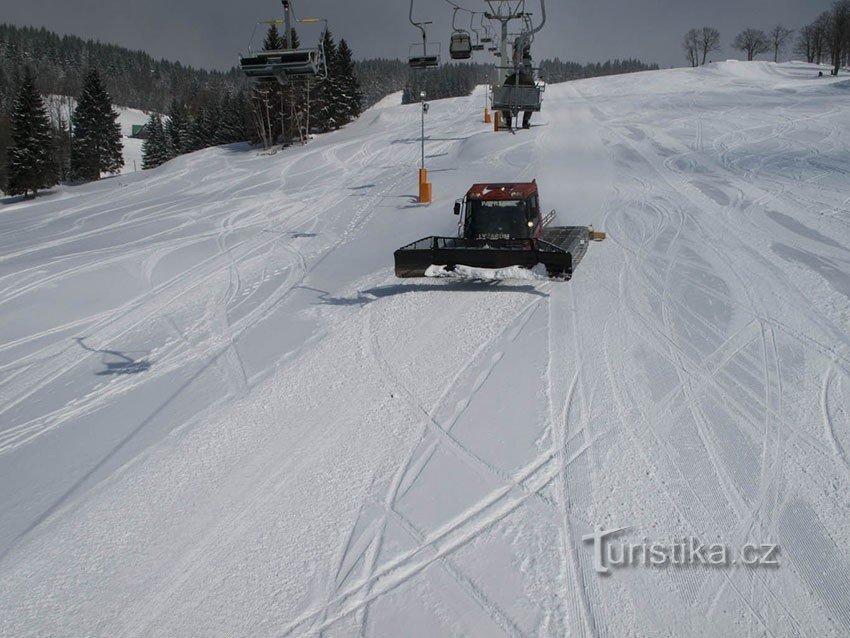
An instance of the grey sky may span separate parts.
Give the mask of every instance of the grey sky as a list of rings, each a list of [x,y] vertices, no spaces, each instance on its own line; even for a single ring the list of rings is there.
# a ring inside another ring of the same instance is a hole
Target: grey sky
[[[665,66],[682,66],[685,61],[680,48],[681,37],[690,26],[712,25],[722,30],[724,50],[715,59],[740,57],[729,45],[736,33],[749,26],[767,29],[780,22],[794,28],[806,24],[831,5],[831,0],[720,0],[701,2],[682,0],[548,0],[549,24],[535,44],[534,58],[551,57],[586,62],[618,57],[636,57]],[[247,45],[255,21],[280,15],[280,0],[22,0],[0,0],[0,21],[21,25],[43,26],[56,31],[143,49],[154,55],[208,68],[225,68],[233,65]],[[418,34],[407,21],[409,3],[404,0],[294,0],[298,15],[325,15],[336,37],[346,37],[358,57],[403,57]],[[429,38],[448,42],[451,9],[443,0],[418,0],[416,14],[435,21]],[[458,3],[473,9],[483,9],[484,0],[466,0]],[[532,11],[539,14],[537,0],[528,0]],[[493,59],[479,53],[479,61],[488,62]]]

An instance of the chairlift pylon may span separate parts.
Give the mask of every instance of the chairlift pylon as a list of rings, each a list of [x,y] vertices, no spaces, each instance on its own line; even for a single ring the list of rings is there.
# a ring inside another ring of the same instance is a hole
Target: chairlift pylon
[[[306,78],[327,77],[328,72],[324,47],[328,24],[325,18],[311,18],[295,19],[295,23],[308,25],[323,24],[317,47],[307,47],[270,50],[253,50],[252,45],[259,25],[285,25],[285,42],[289,42],[292,35],[292,8],[290,0],[283,0],[284,18],[259,21],[255,27],[249,44],[248,55],[240,58],[240,69],[250,79],[261,82],[266,81],[276,81],[283,85],[288,84],[291,79]]]

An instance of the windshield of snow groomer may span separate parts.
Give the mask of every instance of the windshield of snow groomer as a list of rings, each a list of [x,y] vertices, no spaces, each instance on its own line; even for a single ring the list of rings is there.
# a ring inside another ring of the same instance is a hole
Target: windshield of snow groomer
[[[469,236],[475,239],[498,239],[529,238],[528,220],[529,222],[527,202],[520,200],[509,200],[505,201],[469,201],[469,214],[467,220]]]

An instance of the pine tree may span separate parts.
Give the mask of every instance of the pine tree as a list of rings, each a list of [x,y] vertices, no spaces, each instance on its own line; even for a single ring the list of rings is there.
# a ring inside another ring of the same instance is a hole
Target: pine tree
[[[341,90],[340,98],[342,107],[341,109],[344,119],[343,123],[347,123],[358,117],[362,112],[363,95],[356,75],[352,52],[345,39],[341,39],[337,51],[335,72],[338,76]]]
[[[122,152],[123,148],[120,126],[117,121],[118,113],[113,109],[110,96],[106,91],[97,70],[93,69],[88,72],[76,109],[72,117],[73,135],[71,157],[71,174],[74,179],[98,180],[102,173],[118,173],[124,164]]]
[[[12,112],[11,125],[12,146],[9,150],[8,169],[8,192],[13,195],[20,194],[27,196],[31,191],[34,197],[40,188],[46,188],[57,184],[57,172],[53,154],[53,136],[47,112],[41,96],[37,90],[30,70],[27,68]]]
[[[311,99],[312,103],[310,111],[311,128],[323,131],[333,130],[339,128],[341,119],[340,106],[338,99],[342,91],[336,74],[337,64],[337,48],[332,35],[329,30],[324,33],[323,45],[328,73],[328,77],[319,79],[313,84]]]
[[[243,91],[235,95],[226,94],[222,101],[218,111],[216,130],[211,143],[218,145],[235,143],[253,139],[249,128],[246,122],[250,121],[249,111],[250,107]]]
[[[291,40],[291,44],[286,42],[287,48],[292,49],[300,49],[300,39],[295,28],[291,28],[290,36]]]
[[[188,152],[192,150],[190,136],[191,118],[189,113],[185,106],[174,99],[171,103],[168,114],[168,119],[165,125],[165,132],[169,140],[172,153],[172,157]]]
[[[206,148],[213,145],[216,132],[216,122],[209,108],[202,106],[192,120],[189,129],[189,153]],[[219,110],[219,118],[221,114]]]
[[[146,127],[148,138],[144,141],[142,149],[143,153],[142,166],[143,170],[154,168],[163,164],[171,158],[171,153],[169,141],[166,136],[160,114],[152,113]]]
[[[268,29],[263,45],[263,49],[267,51],[277,51],[285,48],[285,39],[280,34],[275,24],[271,24]]]

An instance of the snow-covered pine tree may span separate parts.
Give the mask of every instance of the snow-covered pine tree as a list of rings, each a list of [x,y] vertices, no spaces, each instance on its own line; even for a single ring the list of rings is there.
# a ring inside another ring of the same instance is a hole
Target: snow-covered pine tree
[[[191,117],[186,107],[175,99],[171,103],[168,115],[168,119],[164,127],[166,135],[169,139],[172,152],[172,157],[191,151],[190,129],[191,125]]]
[[[235,107],[233,106],[234,96],[228,93],[223,96],[218,108],[217,124],[215,133],[213,137],[213,144],[217,145],[230,143],[234,141],[236,125],[236,118],[234,118]]]
[[[118,173],[124,164],[122,152],[123,148],[120,126],[117,121],[118,113],[113,109],[110,96],[105,89],[100,76],[96,69],[91,69],[86,76],[82,91],[72,117],[73,134],[71,154],[71,174],[74,179],[95,180],[99,179],[102,173]]]
[[[216,132],[213,137],[213,143],[217,145],[244,141],[252,138],[251,132],[247,122],[251,122],[250,111],[250,106],[243,91],[236,94],[225,94],[218,111]]]
[[[142,150],[143,154],[142,165],[143,170],[154,168],[163,164],[169,160],[171,156],[170,145],[165,133],[161,116],[152,112],[146,127],[148,138],[144,141]]]
[[[337,48],[332,34],[329,30],[324,33],[323,45],[328,72],[327,78],[322,77],[313,83],[312,90],[310,111],[311,129],[322,131],[333,130],[339,128],[341,116],[341,106],[339,102],[339,97],[342,93],[337,72]]]
[[[54,159],[53,148],[53,136],[47,112],[41,96],[35,87],[34,78],[27,67],[14,105],[11,121],[12,146],[9,150],[7,191],[11,194],[36,195],[39,189],[53,186],[58,182],[57,169]]]
[[[362,104],[363,96],[358,79],[356,75],[352,52],[346,40],[341,38],[337,51],[336,62],[340,85],[342,92],[340,97],[343,107],[344,123],[354,120],[362,113]]]
[[[212,146],[215,133],[216,125],[214,118],[209,108],[205,107],[201,107],[190,125],[190,145],[192,151],[200,150]]]

